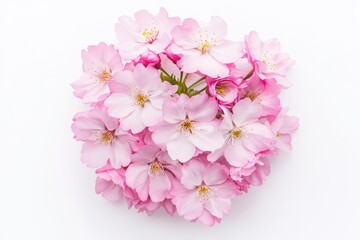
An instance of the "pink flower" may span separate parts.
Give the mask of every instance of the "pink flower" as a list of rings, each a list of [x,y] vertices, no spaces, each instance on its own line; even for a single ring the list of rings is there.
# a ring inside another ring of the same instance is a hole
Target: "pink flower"
[[[169,98],[164,102],[163,113],[164,122],[159,126],[150,129],[153,133],[152,138],[155,143],[161,146],[165,146],[171,158],[183,162],[190,160],[195,154],[197,150],[206,151],[213,151],[223,146],[224,140],[220,132],[217,131],[218,123],[215,119],[218,108],[216,102],[213,98],[208,98],[207,94],[202,94],[189,98],[185,93],[176,98]]]
[[[137,212],[146,212],[148,216],[152,216],[156,210],[157,210],[161,207],[163,207],[168,214],[172,216],[175,212],[176,210],[174,205],[171,201],[170,199],[165,199],[164,201],[160,202],[154,202],[149,199],[145,201],[138,201],[138,202],[134,204],[136,209],[139,211]]]
[[[274,134],[276,136],[275,141],[275,148],[282,151],[289,151],[292,149],[291,145],[291,141],[292,139],[291,134],[296,131],[296,130],[299,126],[299,120],[297,117],[291,116],[286,115],[288,108],[284,108],[271,123],[271,127]]]
[[[148,51],[151,51],[157,54],[163,52],[166,47],[170,44],[171,40],[170,34],[173,28],[180,23],[180,19],[176,17],[170,18],[169,19],[168,14],[164,8],[161,8],[158,14],[155,17],[145,10],[142,10],[135,13],[135,20],[134,20],[127,16],[121,16],[118,23],[116,25],[116,34],[119,41],[119,49],[122,55],[125,60],[133,60]]]
[[[171,50],[171,45],[169,45],[165,50],[165,52],[164,52],[167,57],[174,63],[175,63],[179,60],[181,59],[181,55],[177,54],[174,54]]]
[[[169,192],[172,187],[172,180],[175,176],[179,176],[180,164],[170,159],[167,153],[161,151],[161,149],[153,145],[145,145],[136,153],[132,157],[132,162],[127,169],[125,174],[126,178],[126,182],[128,186],[136,190],[141,201],[146,201],[150,195],[151,202],[161,202],[167,197],[169,197]]]
[[[157,70],[152,67],[145,68],[143,65],[139,64],[135,67],[134,72],[125,70],[114,75],[114,81],[110,86],[112,93],[106,100],[104,104],[107,108],[109,115],[115,117],[120,118],[120,126],[125,130],[131,130],[134,134],[142,131],[146,127],[157,125],[162,118],[162,106],[165,98],[171,94],[165,87],[166,83],[162,83]]]
[[[238,98],[238,92],[239,94],[238,85],[235,79],[231,77],[226,77],[228,78],[214,79],[209,79],[208,81],[209,88],[208,86],[209,95],[210,95],[216,98],[216,99],[220,105],[230,105],[234,103]]]
[[[199,218],[203,218],[203,222],[211,226],[215,222],[208,219],[210,217],[221,218],[230,211],[231,203],[231,198],[234,198],[236,194],[236,187],[234,183],[228,179],[229,173],[228,169],[223,165],[216,163],[206,165],[202,162],[197,160],[192,160],[183,166],[182,171],[181,184],[177,184],[172,192],[174,196],[172,200],[176,206],[178,214],[188,220],[195,220]]]
[[[156,68],[159,68],[160,63],[160,59],[159,55],[154,53],[155,52],[149,51],[148,52],[141,54],[138,59],[137,63],[141,63],[142,64],[146,67],[148,66],[152,66]]]
[[[294,63],[294,61],[290,59],[288,55],[284,53],[281,53],[280,45],[276,39],[271,39],[264,42],[262,41],[256,32],[252,32],[247,36],[245,38],[245,50],[247,54],[250,61],[254,65],[256,73],[260,76],[261,79],[270,79],[275,78],[278,84],[284,87],[289,87],[290,85],[285,75],[289,69]]]
[[[87,163],[88,166],[95,168],[105,165],[109,158],[111,165],[115,168],[119,168],[122,166],[127,166],[130,162],[130,157],[132,149],[136,148],[136,138],[128,133],[120,129],[118,120],[109,116],[106,112],[100,109],[94,109],[87,112],[78,113],[74,117],[74,122],[72,125],[72,129],[75,134],[75,139],[79,141],[84,141],[84,143],[81,154],[81,159],[83,163]]]
[[[272,148],[273,140],[273,135],[269,127],[259,121],[259,118],[262,114],[262,108],[259,104],[248,99],[244,99],[235,104],[232,115],[228,110],[224,108],[224,118],[219,128],[225,139],[225,143],[221,148],[208,155],[208,160],[212,162],[215,161],[224,155],[229,164],[236,167],[242,167],[249,163],[254,161],[256,154]]]
[[[280,100],[278,96],[281,90],[280,86],[276,84],[275,80],[261,80],[255,73],[250,79],[246,80],[247,84],[246,88],[241,89],[241,98],[249,98],[251,101],[259,103],[263,107],[262,112],[262,116],[275,116],[279,113],[281,109]]]
[[[241,181],[245,181],[252,185],[258,186],[262,184],[266,176],[270,175],[270,163],[269,161],[266,157],[258,155],[260,156],[257,156],[255,161],[249,163],[243,167],[240,167],[236,168],[232,167],[230,170],[230,175],[233,180],[241,182]]]
[[[108,86],[109,81],[112,81],[113,75],[122,70],[123,66],[120,56],[118,52],[113,45],[107,45],[104,43],[100,43],[96,46],[89,46],[87,50],[82,50],[83,68],[84,73],[81,78],[70,85],[74,88],[74,95],[82,99],[86,103],[90,103],[97,102],[103,99],[110,92]]]
[[[227,26],[223,19],[219,17],[212,17],[210,23],[206,24],[200,24],[194,20],[189,18],[184,20],[181,26],[177,26],[172,32],[175,44],[171,48],[171,52],[182,55],[182,58],[177,62],[182,71],[189,73],[199,71],[202,73],[211,77],[224,77],[229,74],[229,70],[226,64],[232,63],[242,56],[241,49],[241,44],[237,42],[233,42],[225,39],[227,32]]]
[[[117,201],[121,199],[124,195],[125,179],[125,170],[122,168],[118,169],[114,169],[108,162],[108,164],[101,168],[95,171],[98,176],[96,180],[96,187],[95,189],[97,194],[100,194],[105,198],[110,201]]]

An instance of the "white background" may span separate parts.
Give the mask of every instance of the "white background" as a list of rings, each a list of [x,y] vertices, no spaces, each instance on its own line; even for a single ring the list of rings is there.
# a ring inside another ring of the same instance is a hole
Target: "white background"
[[[254,1],[237,0],[199,1],[134,1],[68,1],[0,1],[0,224],[0,239],[127,239],[259,239],[301,239],[312,240],[359,239],[360,212],[359,95],[360,79],[359,75],[360,57],[360,5],[358,1],[285,1],[276,0]],[[79,162],[81,145],[73,140],[70,127],[73,114],[85,108],[73,95],[69,83],[81,75],[81,49],[101,41],[115,43],[114,25],[120,15],[132,15],[135,11],[145,8],[156,14],[160,6],[164,6],[172,16],[191,17],[206,21],[213,15],[220,15],[228,22],[229,39],[240,39],[251,30],[257,30],[264,39],[276,37],[281,41],[283,49],[297,62],[289,74],[293,87],[281,95],[284,105],[290,107],[290,114],[299,116],[301,126],[294,136],[293,151],[287,154],[282,154],[273,161],[271,174],[263,186],[252,188],[248,194],[234,200],[231,213],[223,219],[222,223],[212,228],[187,222],[179,217],[170,218],[162,210],[151,218],[127,209],[125,203],[113,204],[94,193],[94,173]]]

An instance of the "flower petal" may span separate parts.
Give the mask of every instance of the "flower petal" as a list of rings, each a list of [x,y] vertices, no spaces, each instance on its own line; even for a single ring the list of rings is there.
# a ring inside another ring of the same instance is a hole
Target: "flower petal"
[[[185,162],[189,160],[194,156],[196,148],[193,144],[188,141],[184,134],[180,134],[177,138],[170,141],[166,144],[167,150],[170,157],[174,160],[178,160],[181,162]]]
[[[85,142],[82,148],[81,155],[81,160],[83,163],[87,163],[87,166],[90,167],[95,168],[100,167],[106,164],[107,160],[109,159],[110,151],[110,145],[106,144],[97,143],[89,142]]]
[[[152,178],[150,178],[149,187],[149,195],[152,201],[155,202],[160,202],[164,200],[167,195],[168,197],[169,192],[171,188],[171,182],[167,175],[165,173],[165,175]]]

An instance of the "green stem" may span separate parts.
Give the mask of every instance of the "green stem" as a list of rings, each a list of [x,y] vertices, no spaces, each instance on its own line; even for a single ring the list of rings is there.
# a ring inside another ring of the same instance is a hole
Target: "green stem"
[[[180,75],[179,83],[180,82],[181,84],[183,77],[183,72],[181,70]]]
[[[169,72],[168,74],[166,70],[161,67],[160,66],[160,70],[166,75],[170,77],[170,75]]]
[[[183,81],[185,83],[188,77],[188,73],[186,73],[186,74]]]
[[[201,78],[189,86],[188,89],[190,89],[205,79],[207,77],[203,77]]]

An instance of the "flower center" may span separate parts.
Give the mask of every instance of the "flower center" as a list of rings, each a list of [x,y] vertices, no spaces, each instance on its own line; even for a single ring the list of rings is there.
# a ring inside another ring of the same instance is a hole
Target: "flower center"
[[[114,141],[115,137],[115,132],[114,130],[112,131],[105,130],[100,133],[100,138],[99,136],[100,142],[107,144],[111,144]]]
[[[149,43],[150,44],[151,44],[156,40],[159,33],[159,32],[156,26],[150,26],[149,28],[145,28],[142,32],[142,36],[145,37],[145,42]]]
[[[187,131],[191,133],[193,132],[193,128],[194,128],[192,121],[190,119],[186,119],[184,120],[180,123],[181,131],[183,131],[187,132]]]
[[[213,192],[208,186],[202,185],[198,187],[197,188],[197,199],[201,202],[203,203],[204,202],[210,198],[213,197]]]
[[[209,52],[208,51],[211,47],[211,46],[207,40],[206,41],[202,43],[201,48],[201,50],[202,54],[207,53],[205,52]]]
[[[149,96],[146,94],[142,93],[138,93],[137,95],[136,93],[134,100],[135,98],[136,105],[142,106],[143,107],[146,102],[149,101]]]
[[[246,95],[246,97],[247,97],[252,101],[254,101],[256,99],[257,95],[255,92],[250,90]]]
[[[100,82],[105,83],[106,83],[112,78],[110,70],[109,71],[107,70],[103,70],[102,73],[99,74],[99,76]]]
[[[216,46],[217,42],[214,38],[215,34],[214,32],[210,33],[206,30],[201,30],[197,33],[197,37],[195,33],[195,43],[198,44],[198,48],[201,52],[203,54],[207,53],[212,47]]]
[[[164,175],[164,168],[161,163],[157,162],[159,161],[155,161],[153,162],[149,165],[148,174],[151,178],[156,178]]]
[[[236,127],[231,130],[231,134],[234,139],[237,139],[241,137],[241,133],[242,133],[241,129],[240,129]]]
[[[218,93],[220,95],[224,95],[225,91],[225,87],[223,85],[217,84],[215,88],[217,94]]]
[[[264,54],[263,54],[261,62],[264,63],[266,63],[266,68],[267,68],[266,70],[271,72],[279,70],[278,69],[277,65],[276,67],[276,63],[273,59],[273,57],[272,53],[267,50],[265,50]]]

